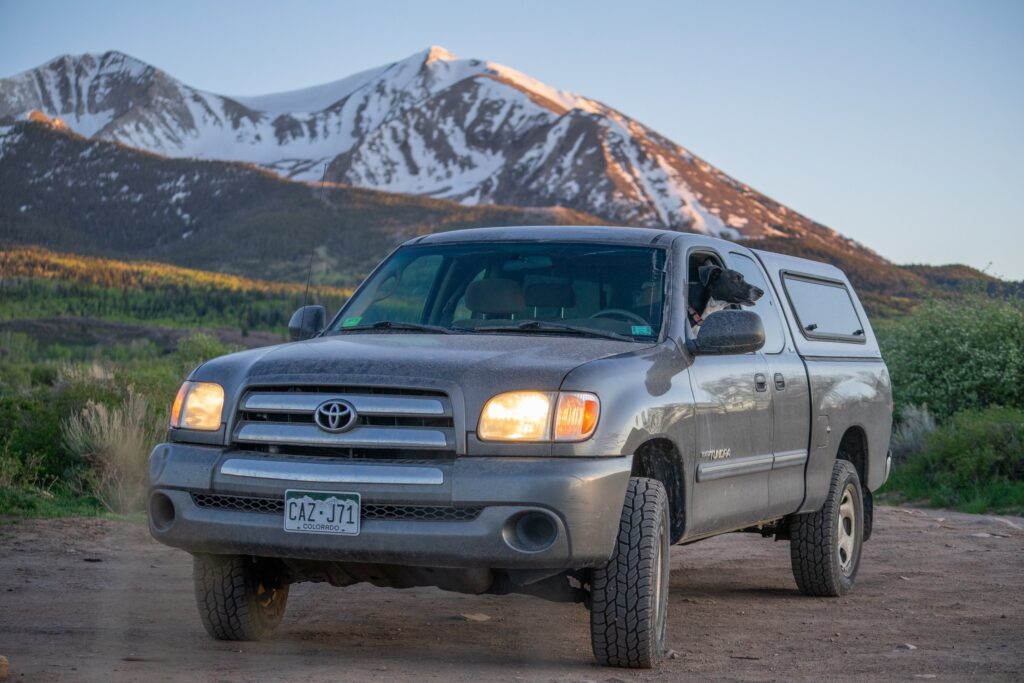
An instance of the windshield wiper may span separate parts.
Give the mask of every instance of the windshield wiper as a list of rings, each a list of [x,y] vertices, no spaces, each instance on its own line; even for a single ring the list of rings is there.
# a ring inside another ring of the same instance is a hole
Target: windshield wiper
[[[454,329],[435,325],[423,324],[406,322],[384,321],[379,321],[369,325],[361,325],[337,328],[334,333],[351,332],[382,331],[404,331],[429,333],[452,334],[460,332]]]
[[[530,320],[513,325],[506,326],[502,325],[486,326],[471,328],[466,328],[474,332],[529,332],[533,331],[542,332],[558,332],[631,342],[636,340],[632,337],[614,332],[567,324],[547,321]]]

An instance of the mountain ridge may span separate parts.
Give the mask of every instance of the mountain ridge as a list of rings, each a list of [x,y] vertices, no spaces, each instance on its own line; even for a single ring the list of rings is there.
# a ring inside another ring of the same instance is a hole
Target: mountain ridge
[[[318,181],[326,163],[330,180],[359,187],[452,200],[466,205],[491,204],[541,208],[564,207],[596,216],[605,221],[700,232],[730,238],[797,237],[831,243],[843,249],[877,254],[743,184],[647,126],[598,101],[551,87],[510,67],[475,59],[461,59],[437,45],[406,58],[319,86],[270,95],[223,96],[186,85],[155,66],[116,51],[62,57],[0,81],[0,118],[23,118],[32,108],[62,119],[74,131],[94,139],[109,140],[165,156],[251,162],[285,177]]]
[[[328,183],[326,187],[283,179],[259,167],[239,163],[166,158],[115,143],[89,139],[37,117],[0,128],[0,284],[4,276],[5,256],[35,246],[61,253],[109,258],[134,263],[128,271],[151,262],[281,282],[304,283],[310,268],[315,285],[355,286],[381,258],[402,241],[424,233],[467,227],[514,225],[601,224],[600,218],[567,209],[537,209],[496,206],[464,206],[451,201],[392,194]],[[847,273],[872,316],[900,314],[933,297],[958,297],[965,291],[1018,297],[1024,294],[1024,284],[1002,282],[965,266],[896,266],[863,250],[848,250],[842,244],[795,237],[742,240],[746,245],[834,263]],[[107,266],[102,281],[117,281],[123,268]],[[66,276],[55,264],[46,270],[58,281]],[[199,273],[195,286],[212,279]]]
[[[601,223],[600,219],[567,209],[543,209],[495,206],[469,207],[445,200],[392,194],[328,183],[324,186],[286,180],[262,168],[236,162],[166,158],[117,143],[83,137],[66,128],[35,119],[0,127],[0,244],[34,245],[57,251],[123,259],[157,261],[187,267],[283,281],[304,282],[312,251],[316,283],[350,286],[357,283],[382,256],[404,240],[429,232],[484,225]]]

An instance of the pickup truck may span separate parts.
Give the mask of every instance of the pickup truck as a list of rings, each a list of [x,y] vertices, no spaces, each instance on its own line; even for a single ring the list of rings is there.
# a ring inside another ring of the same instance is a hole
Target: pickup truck
[[[309,580],[343,587],[362,582],[393,588],[428,586],[474,594],[525,594],[582,604],[589,610],[593,654],[604,665],[650,668],[664,652],[671,547],[734,531],[789,541],[796,587],[807,596],[840,596],[851,590],[872,525],[872,494],[888,477],[892,402],[889,376],[864,310],[844,273],[830,265],[763,251],[706,236],[651,229],[559,226],[474,229],[419,236],[400,246],[379,265],[331,320],[322,306],[304,306],[291,318],[291,342],[208,360],[191,373],[173,403],[168,438],[149,455],[149,525],[155,539],[193,554],[195,594],[202,622],[212,637],[229,640],[267,639],[282,620],[290,584]],[[694,318],[715,268],[760,293]]]

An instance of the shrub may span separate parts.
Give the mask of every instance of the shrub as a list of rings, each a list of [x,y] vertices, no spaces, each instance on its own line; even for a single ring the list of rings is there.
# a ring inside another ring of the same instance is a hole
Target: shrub
[[[214,336],[203,333],[196,333],[179,340],[176,355],[180,360],[191,368],[212,358],[230,353],[234,349],[224,344]]]
[[[966,299],[958,304],[943,302],[927,302],[911,315],[898,320],[878,322],[877,332],[892,379],[897,409],[902,412],[909,405],[926,405],[940,422],[961,410],[996,405],[1024,405],[1024,305],[1019,301],[996,301],[979,297]]]
[[[908,498],[917,499],[926,498],[934,505],[954,507],[969,512],[981,512],[989,510],[1021,511],[1024,507],[1024,409],[991,407],[984,409],[973,409],[960,412],[928,435],[922,451],[911,455],[895,470],[886,489],[898,491]]]
[[[898,420],[894,423],[891,441],[891,448],[894,461],[898,464],[912,455],[924,450],[927,438],[936,428],[935,420],[926,407],[908,406],[902,410]]]
[[[69,451],[76,454],[90,465],[91,469],[87,476],[94,494],[110,511],[124,513],[141,509],[144,500],[147,469],[147,454],[157,439],[159,428],[150,417],[146,401],[129,387],[127,398],[120,406],[110,408],[103,404],[90,401],[79,414],[73,415],[64,422],[62,430],[65,445]]]

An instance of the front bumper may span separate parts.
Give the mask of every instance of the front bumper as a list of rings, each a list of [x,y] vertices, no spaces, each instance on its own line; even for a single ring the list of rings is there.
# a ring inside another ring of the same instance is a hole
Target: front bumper
[[[150,456],[150,532],[157,541],[195,553],[238,554],[301,559],[390,564],[425,567],[513,569],[567,569],[600,565],[611,555],[632,462],[632,457],[578,458],[466,457],[443,461],[344,461],[313,457],[280,456],[179,443],[159,444]],[[272,500],[281,499],[287,489],[359,492],[363,505],[378,505],[480,508],[475,516],[463,520],[363,518],[358,537],[285,532],[281,512],[213,508],[198,505],[194,494],[213,494]],[[556,532],[551,544],[541,549],[527,549],[516,538],[516,521],[529,512],[539,512],[553,522]]]

